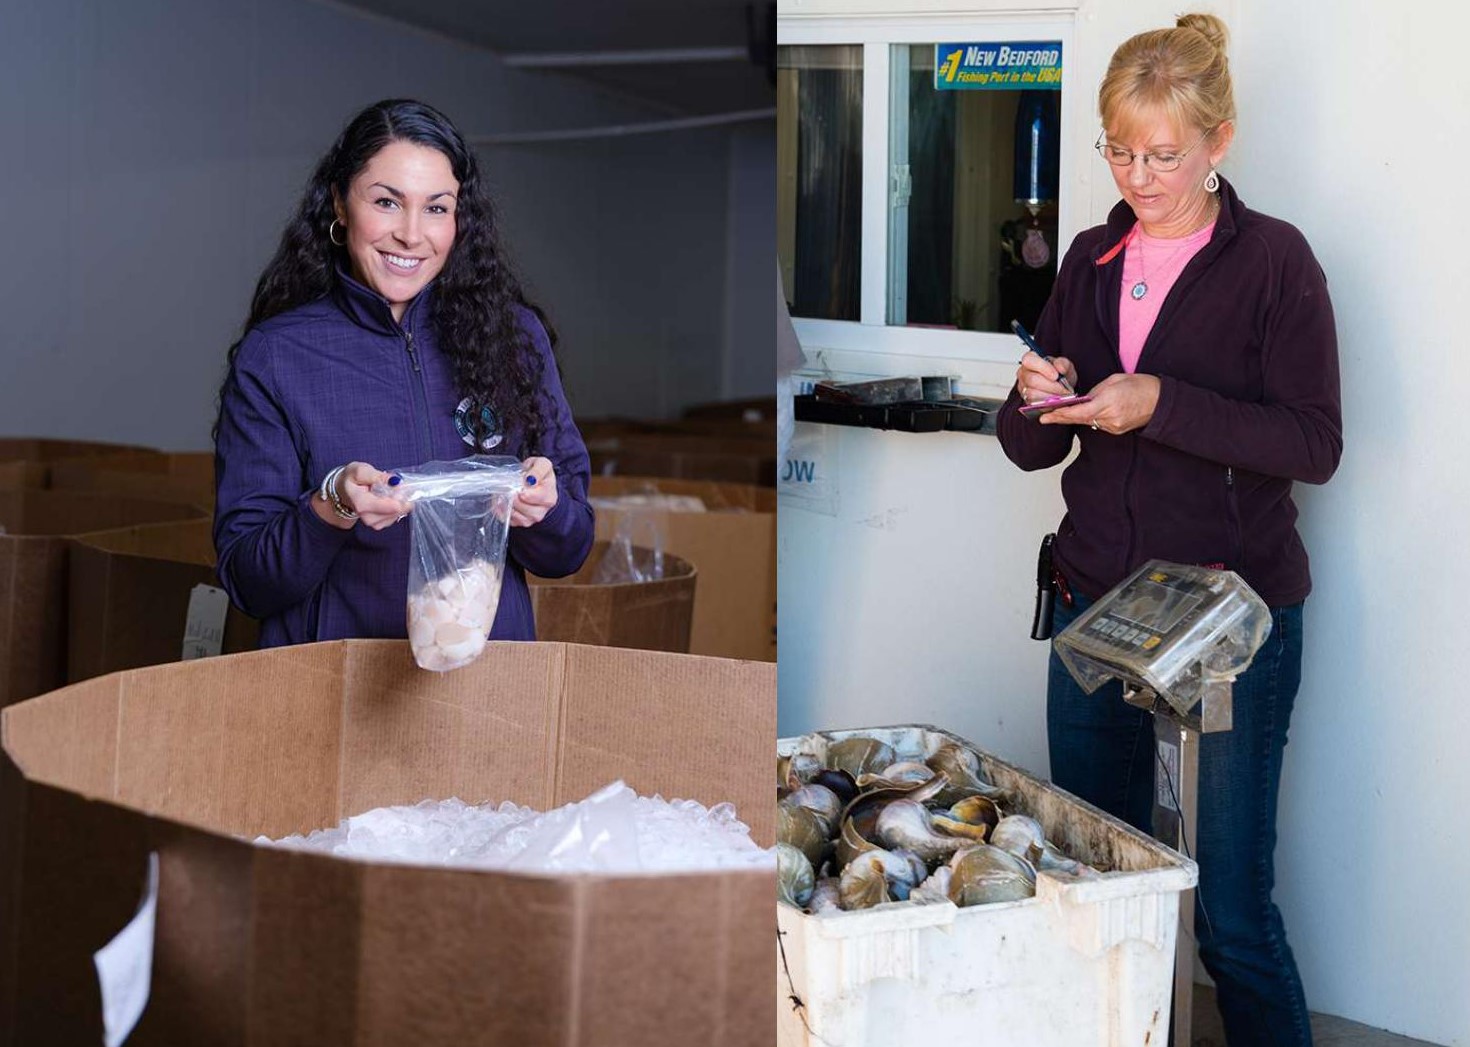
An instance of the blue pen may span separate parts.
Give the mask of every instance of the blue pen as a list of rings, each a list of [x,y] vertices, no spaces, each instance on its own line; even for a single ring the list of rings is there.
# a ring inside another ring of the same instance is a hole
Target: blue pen
[[[1052,357],[1046,354],[1028,331],[1016,320],[1012,320],[1010,326],[1015,333],[1027,346],[1031,350],[1048,362],[1052,362]],[[1058,368],[1058,381],[1069,395],[1075,395],[1075,391]]]

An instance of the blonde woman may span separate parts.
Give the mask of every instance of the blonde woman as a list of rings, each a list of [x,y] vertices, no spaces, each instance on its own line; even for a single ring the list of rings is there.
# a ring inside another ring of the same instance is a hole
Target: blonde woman
[[[1105,224],[1080,234],[1067,253],[1035,336],[1047,355],[1026,354],[998,424],[1007,457],[1026,470],[1050,468],[1079,451],[1061,479],[1066,508],[1054,545],[1059,596],[1052,628],[1059,630],[1149,558],[1226,567],[1239,573],[1273,610],[1272,633],[1234,690],[1234,729],[1201,738],[1198,839],[1192,842],[1201,869],[1196,928],[1231,1045],[1311,1044],[1307,1008],[1280,914],[1272,900],[1277,796],[1288,725],[1300,678],[1303,606],[1311,587],[1307,555],[1295,527],[1294,482],[1325,483],[1337,468],[1342,442],[1336,335],[1324,275],[1302,235],[1287,223],[1249,209],[1218,170],[1236,133],[1224,24],[1212,15],[1193,14],[1164,29],[1129,38],[1114,54],[1100,91],[1101,132],[1096,145],[1122,196]],[[1085,696],[1053,653],[1048,685],[1048,732],[1052,776],[1058,784],[1142,828],[1149,827],[1154,756],[1147,715],[1124,703],[1116,689]],[[1018,408],[1073,390],[1093,399],[1028,419]]]

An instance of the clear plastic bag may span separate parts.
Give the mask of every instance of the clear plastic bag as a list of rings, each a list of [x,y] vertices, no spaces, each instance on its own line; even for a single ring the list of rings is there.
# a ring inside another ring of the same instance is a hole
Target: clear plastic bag
[[[525,469],[519,460],[503,456],[474,456],[455,461],[426,463],[411,471],[398,472],[394,486],[375,486],[375,492],[411,505],[412,548],[407,597],[407,627],[415,662],[424,669],[445,672],[470,664],[482,653],[497,609],[504,569],[510,513],[515,496],[525,485]]]
[[[656,581],[664,578],[664,551],[666,540],[662,514],[635,509],[624,512],[618,520],[615,533],[593,573],[591,583],[600,585]],[[645,550],[652,555],[639,555]]]
[[[594,509],[615,511],[617,515],[616,529],[607,549],[593,573],[592,584],[613,584],[656,581],[664,578],[664,550],[667,544],[665,515],[670,512],[705,512],[704,500],[691,496],[663,494],[651,483],[637,490],[616,496],[604,496],[591,499]],[[652,556],[640,556],[637,549],[651,550]]]

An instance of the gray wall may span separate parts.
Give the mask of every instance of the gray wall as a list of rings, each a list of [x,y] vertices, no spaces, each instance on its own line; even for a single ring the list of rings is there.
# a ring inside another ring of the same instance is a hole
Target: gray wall
[[[731,138],[731,169],[728,217],[729,278],[726,291],[727,328],[722,397],[742,398],[772,394],[775,311],[760,299],[764,293],[768,298],[775,256],[775,179],[776,157],[774,122],[740,128]]]
[[[227,346],[238,334],[252,288],[314,163],[353,112],[380,97],[420,96],[449,113],[467,136],[635,121],[662,115],[559,77],[509,71],[489,53],[311,0],[10,0],[0,7],[0,66],[8,71],[0,118],[9,249],[0,258],[7,327],[0,339],[0,434],[110,439],[179,449],[205,447]],[[745,184],[750,172],[732,165],[732,131],[718,130],[549,146],[483,149],[519,267],[564,334],[564,366],[578,413],[664,414],[694,400],[719,397],[729,332],[726,289],[746,284],[732,275],[727,229],[774,225],[760,214],[731,218],[731,171]],[[739,206],[759,206],[742,191]]]
[[[681,405],[721,398],[725,327],[730,130],[713,129],[525,146],[494,147],[485,151],[488,170],[506,205],[508,234],[534,293],[550,301],[563,342],[561,363],[575,411],[587,414],[676,415]],[[765,348],[767,391],[774,385],[774,344],[768,331]],[[761,222],[773,243],[774,220]]]

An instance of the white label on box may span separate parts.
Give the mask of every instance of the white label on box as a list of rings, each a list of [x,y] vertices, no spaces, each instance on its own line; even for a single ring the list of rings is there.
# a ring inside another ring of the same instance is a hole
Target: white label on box
[[[158,882],[158,853],[153,851],[149,856],[147,880],[142,901],[135,916],[113,939],[94,954],[94,964],[98,973],[103,1011],[105,1047],[119,1047],[127,1038],[141,1017],[150,996]]]
[[[1155,776],[1157,806],[1167,810],[1178,811],[1176,796],[1180,787],[1179,780],[1180,749],[1178,745],[1164,740],[1157,740],[1157,751],[1165,777],[1161,780],[1157,772]]]
[[[780,462],[778,480],[778,498],[781,503],[829,516],[836,516],[838,509],[838,492],[836,478],[837,444],[833,426],[797,421],[790,445],[784,460]]]
[[[193,588],[188,607],[182,649],[182,660],[188,660],[219,655],[222,651],[225,623],[230,604],[228,595],[224,590],[199,583]]]

